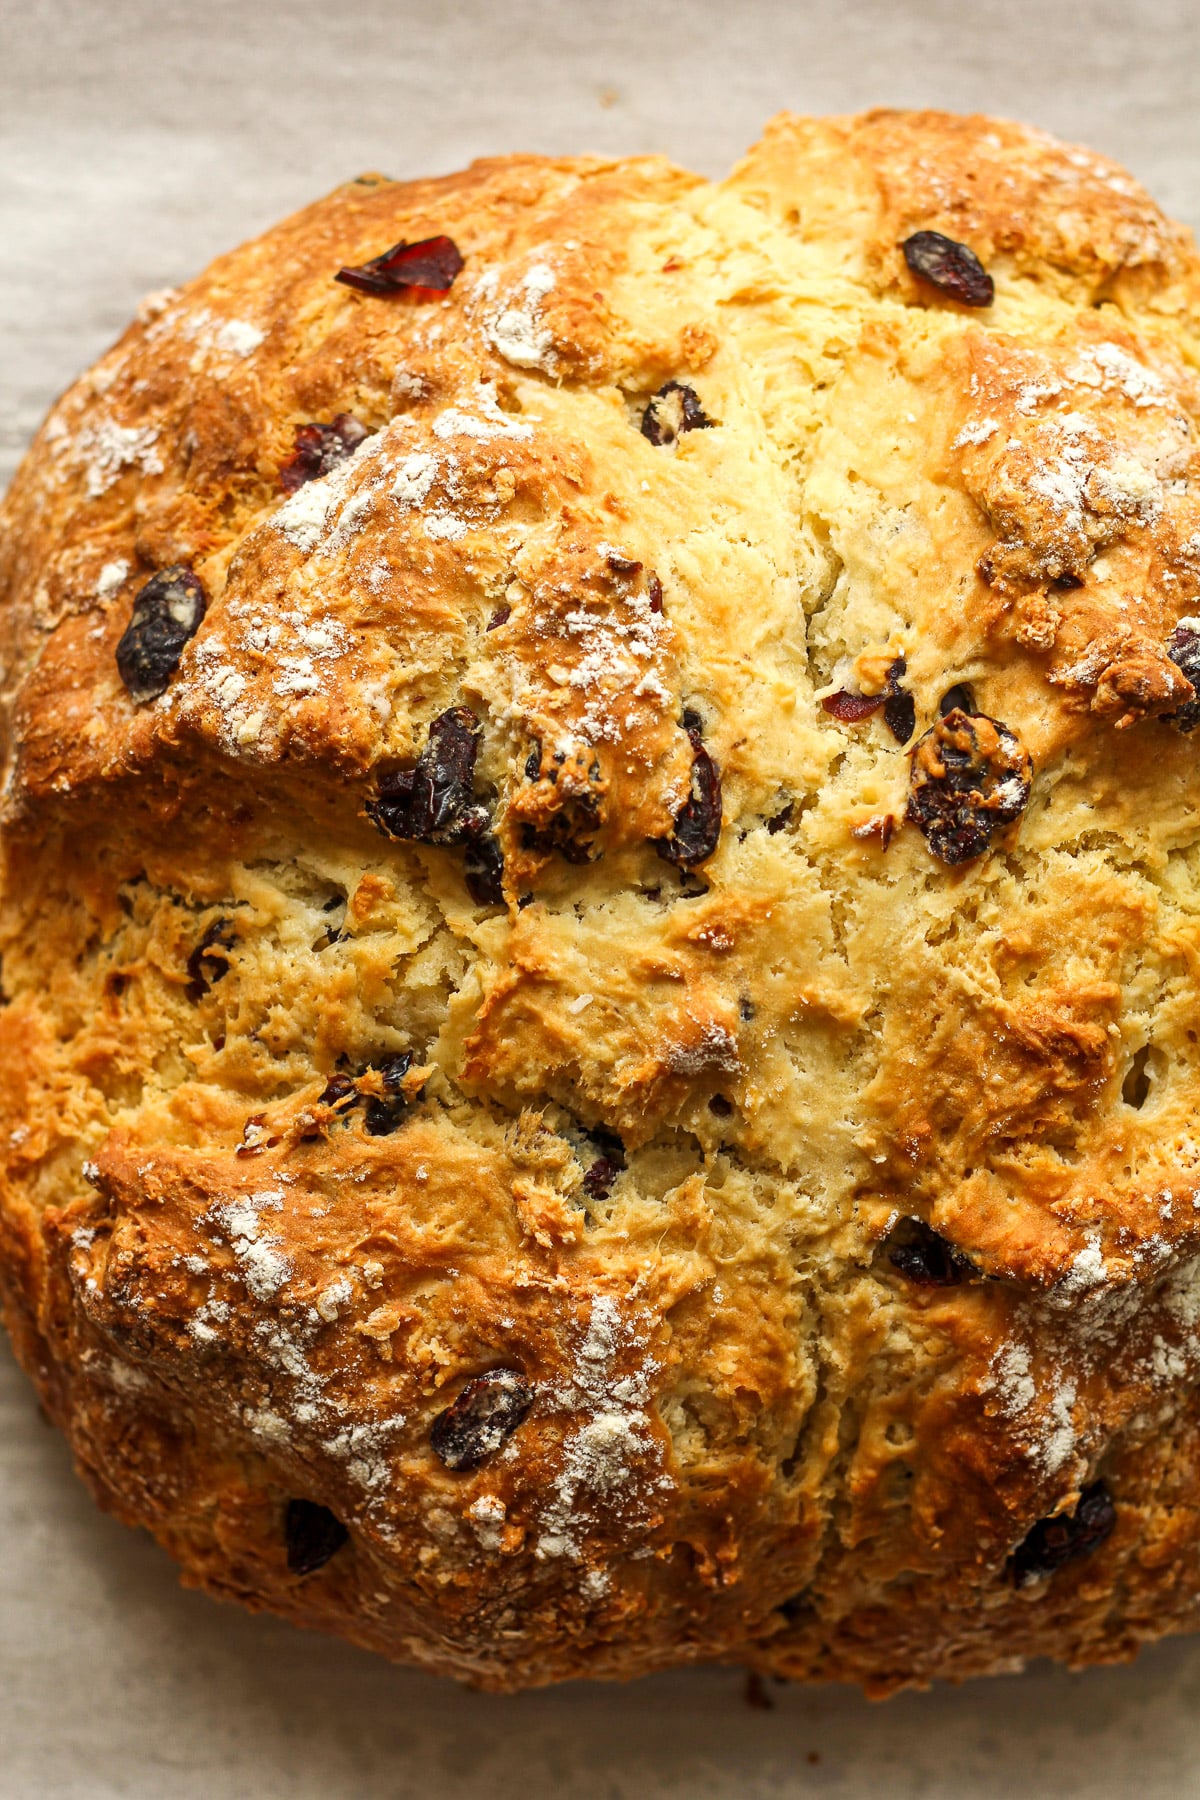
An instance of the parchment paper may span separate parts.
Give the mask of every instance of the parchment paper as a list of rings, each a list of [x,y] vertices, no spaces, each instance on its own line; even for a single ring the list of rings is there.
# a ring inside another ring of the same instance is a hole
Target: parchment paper
[[[664,152],[707,173],[722,173],[778,107],[835,112],[875,104],[933,104],[1026,118],[1124,159],[1177,215],[1200,224],[1199,7],[1192,1],[810,0],[676,0],[670,4],[570,0],[477,0],[416,7],[376,0],[25,0],[0,0],[0,478],[5,480],[48,402],[126,324],[141,293],[186,278],[215,254],[346,177],[373,166],[400,176],[451,170],[473,156],[514,150]],[[180,1590],[166,1556],[95,1511],[5,1349],[0,1349],[0,1795],[69,1800],[285,1800],[351,1795],[356,1800],[761,1800],[809,1795],[898,1800],[1049,1796],[1160,1800],[1200,1794],[1200,1640],[1157,1648],[1132,1667],[1073,1676],[1050,1670],[873,1705],[844,1690],[773,1690],[774,1711],[750,1709],[736,1671],[692,1671],[620,1688],[586,1684],[513,1699],[477,1696]]]

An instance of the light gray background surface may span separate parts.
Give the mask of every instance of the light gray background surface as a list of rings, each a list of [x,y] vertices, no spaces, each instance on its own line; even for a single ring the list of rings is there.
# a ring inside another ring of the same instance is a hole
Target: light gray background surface
[[[191,275],[216,253],[348,176],[374,166],[398,177],[449,170],[473,156],[511,150],[664,152],[709,174],[722,173],[773,111],[930,104],[1023,117],[1124,159],[1174,213],[1200,226],[1200,0],[672,0],[445,0],[441,5],[342,0],[0,0],[0,481],[5,480],[50,399],[124,327],[141,293]],[[1160,1647],[1131,1668],[1072,1677],[1054,1670],[872,1706],[851,1693],[776,1690],[773,1712],[750,1710],[736,1672],[695,1671],[620,1689],[586,1685],[510,1700],[473,1695],[179,1591],[164,1555],[95,1512],[6,1351],[0,1347],[0,1795],[43,1800],[284,1800],[516,1800],[762,1800],[812,1794],[867,1800],[993,1800],[1047,1796],[1155,1800],[1200,1796],[1200,1642]]]

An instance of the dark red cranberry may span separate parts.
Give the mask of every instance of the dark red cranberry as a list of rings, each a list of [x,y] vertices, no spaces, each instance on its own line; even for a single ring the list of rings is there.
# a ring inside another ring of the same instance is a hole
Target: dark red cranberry
[[[716,764],[703,745],[698,715],[689,709],[684,715],[685,728],[693,753],[689,796],[675,818],[671,837],[656,842],[657,853],[664,859],[684,869],[689,869],[707,859],[716,849],[722,825],[722,799],[720,775]]]
[[[888,671],[883,714],[885,723],[893,738],[901,745],[907,744],[914,734],[916,721],[915,701],[912,694],[901,685],[906,671],[906,658],[901,656],[892,663]]]
[[[1166,715],[1180,732],[1189,733],[1200,723],[1200,630],[1188,624],[1176,625],[1168,639],[1166,647],[1168,655],[1195,690],[1195,694],[1172,714]]]
[[[503,887],[504,867],[500,845],[491,828],[491,820],[484,806],[473,806],[462,817],[461,838],[464,848],[463,877],[471,897],[480,905],[503,904],[505,896]]]
[[[427,743],[412,769],[395,772],[382,780],[377,797],[367,802],[368,815],[389,837],[432,844],[446,844],[456,842],[463,814],[471,803],[479,728],[478,720],[467,707],[454,707],[435,717],[430,724]]]
[[[229,951],[237,940],[233,923],[228,919],[219,917],[210,923],[189,955],[186,966],[189,979],[185,992],[191,1001],[196,1004],[209,988],[224,977],[229,967]]]
[[[901,745],[908,744],[915,730],[916,718],[915,701],[913,695],[905,690],[887,697],[884,704],[884,720],[893,738]]]
[[[427,742],[414,767],[383,776],[376,795],[366,802],[366,812],[379,829],[395,839],[464,848],[464,881],[478,904],[503,903],[503,860],[487,808],[472,799],[480,722],[467,707],[455,707],[443,712],[431,722]]]
[[[885,722],[898,743],[906,743],[915,729],[915,703],[911,694],[900,685],[906,669],[906,658],[900,657],[893,662],[888,671],[885,688],[877,695],[867,695],[844,689],[825,697],[821,703],[826,713],[844,723],[857,723],[882,709]]]
[[[311,480],[327,475],[349,457],[369,435],[367,428],[350,414],[338,413],[330,423],[312,422],[295,427],[293,456],[281,468],[279,474],[280,485],[285,491],[292,492]]]
[[[606,564],[613,573],[622,578],[629,579],[636,575],[642,568],[642,562],[626,556],[617,550],[609,549],[605,555]]]
[[[344,1072],[335,1072],[329,1079],[319,1098],[319,1104],[339,1108],[344,1111],[348,1109],[345,1103],[349,1102],[353,1104],[358,1098],[357,1086],[353,1078]]]
[[[364,1115],[364,1126],[367,1133],[373,1136],[390,1135],[399,1127],[408,1109],[408,1101],[403,1084],[412,1063],[412,1053],[404,1051],[385,1059],[377,1066],[381,1075],[383,1091],[381,1095],[367,1095]]]
[[[935,857],[953,866],[983,854],[997,832],[1019,819],[1027,804],[1031,793],[1032,762],[1017,737],[999,721],[955,709],[937,722],[920,740],[912,754],[910,792],[905,816],[919,827]]]
[[[184,646],[196,632],[206,613],[207,600],[199,578],[187,566],[177,563],[160,571],[143,586],[134,599],[130,622],[116,646],[116,663],[122,680],[135,705],[149,701],[164,693],[180,662]]]
[[[411,243],[402,241],[384,253],[360,265],[342,268],[335,277],[338,282],[370,295],[387,295],[413,288],[446,292],[451,286],[465,263],[456,245],[450,237],[442,235]]]
[[[458,1472],[474,1469],[498,1451],[519,1426],[532,1406],[533,1392],[525,1377],[515,1369],[494,1369],[467,1382],[451,1406],[436,1417],[430,1431],[431,1448],[445,1466]]]
[[[597,1127],[588,1134],[601,1153],[589,1166],[583,1178],[583,1189],[591,1199],[599,1201],[607,1197],[617,1175],[627,1166],[624,1144],[619,1135]]]
[[[492,614],[487,627],[488,632],[495,630],[505,624],[511,616],[512,608],[508,605],[503,605]]]
[[[306,1576],[324,1567],[348,1540],[349,1534],[345,1526],[329,1509],[318,1503],[302,1499],[293,1499],[288,1502],[285,1519],[285,1536],[288,1571],[294,1576]]]
[[[601,1156],[590,1165],[583,1178],[583,1190],[594,1201],[601,1201],[609,1195],[614,1181],[620,1172],[620,1166],[605,1156]]]
[[[971,1279],[975,1272],[972,1264],[946,1239],[921,1219],[911,1218],[900,1222],[889,1235],[886,1246],[889,1261],[909,1281],[918,1286],[945,1287],[959,1285]]]
[[[821,703],[823,711],[844,723],[856,723],[871,715],[883,706],[885,697],[882,693],[872,696],[858,694],[845,689],[824,697]]]
[[[682,434],[693,430],[711,428],[715,422],[705,414],[694,389],[673,379],[662,386],[647,405],[641,421],[641,431],[651,444],[658,446],[673,444]]]
[[[901,245],[907,265],[914,275],[930,283],[953,300],[970,307],[989,307],[994,300],[994,283],[974,252],[969,247],[938,232],[925,230],[912,234]]]
[[[656,614],[661,614],[663,610],[663,591],[661,582],[657,575],[652,573],[648,578],[647,587],[650,612]]]
[[[1039,1521],[1011,1556],[1010,1567],[1014,1584],[1019,1587],[1053,1574],[1067,1563],[1093,1551],[1109,1537],[1116,1523],[1116,1507],[1107,1485],[1101,1479],[1084,1488],[1074,1514],[1061,1514]]]

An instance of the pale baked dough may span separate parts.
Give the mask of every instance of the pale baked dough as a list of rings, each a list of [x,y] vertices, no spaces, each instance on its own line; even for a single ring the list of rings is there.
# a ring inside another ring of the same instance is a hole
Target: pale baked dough
[[[143,309],[143,317],[50,414],[0,513],[7,766],[0,1039],[0,1265],[16,1349],[102,1504],[158,1537],[193,1583],[428,1667],[497,1688],[725,1657],[786,1677],[859,1679],[874,1690],[1014,1666],[1030,1655],[1109,1660],[1193,1621],[1199,1593],[1196,1376],[1200,1352],[1200,735],[1187,732],[1200,586],[1200,268],[1191,240],[1110,162],[1009,123],[882,111],[856,119],[779,118],[728,181],[712,185],[658,160],[499,158],[440,181],[357,180]],[[432,844],[393,840],[373,822],[452,708],[479,720],[475,839],[495,828],[506,903],[473,898],[462,818]],[[161,697],[133,701],[115,659],[138,593],[177,565],[200,581],[208,608]],[[964,728],[988,735],[995,803],[979,852],[949,864],[905,809]],[[465,259],[451,289],[375,297],[334,282],[338,268],[444,233]],[[900,244],[927,229],[969,246],[996,284],[994,306],[966,307],[908,269]],[[343,416],[354,453],[288,495],[298,428]],[[669,860],[690,793],[720,775],[723,823],[712,855]],[[936,728],[941,697],[963,683],[959,718]]]

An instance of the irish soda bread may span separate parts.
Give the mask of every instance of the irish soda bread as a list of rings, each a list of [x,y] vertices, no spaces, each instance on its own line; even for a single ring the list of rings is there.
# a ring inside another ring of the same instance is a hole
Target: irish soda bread
[[[778,119],[730,179],[714,186],[659,160],[505,158],[411,185],[367,175],[163,295],[52,412],[0,514],[7,766],[0,1034],[0,1262],[16,1350],[102,1504],[156,1534],[195,1585],[496,1688],[723,1657],[775,1674],[892,1686],[1016,1666],[1030,1655],[1109,1660],[1193,1621],[1200,1597],[1200,768],[1200,263],[1191,241],[1113,164],[1008,123],[884,111],[853,120]]]

